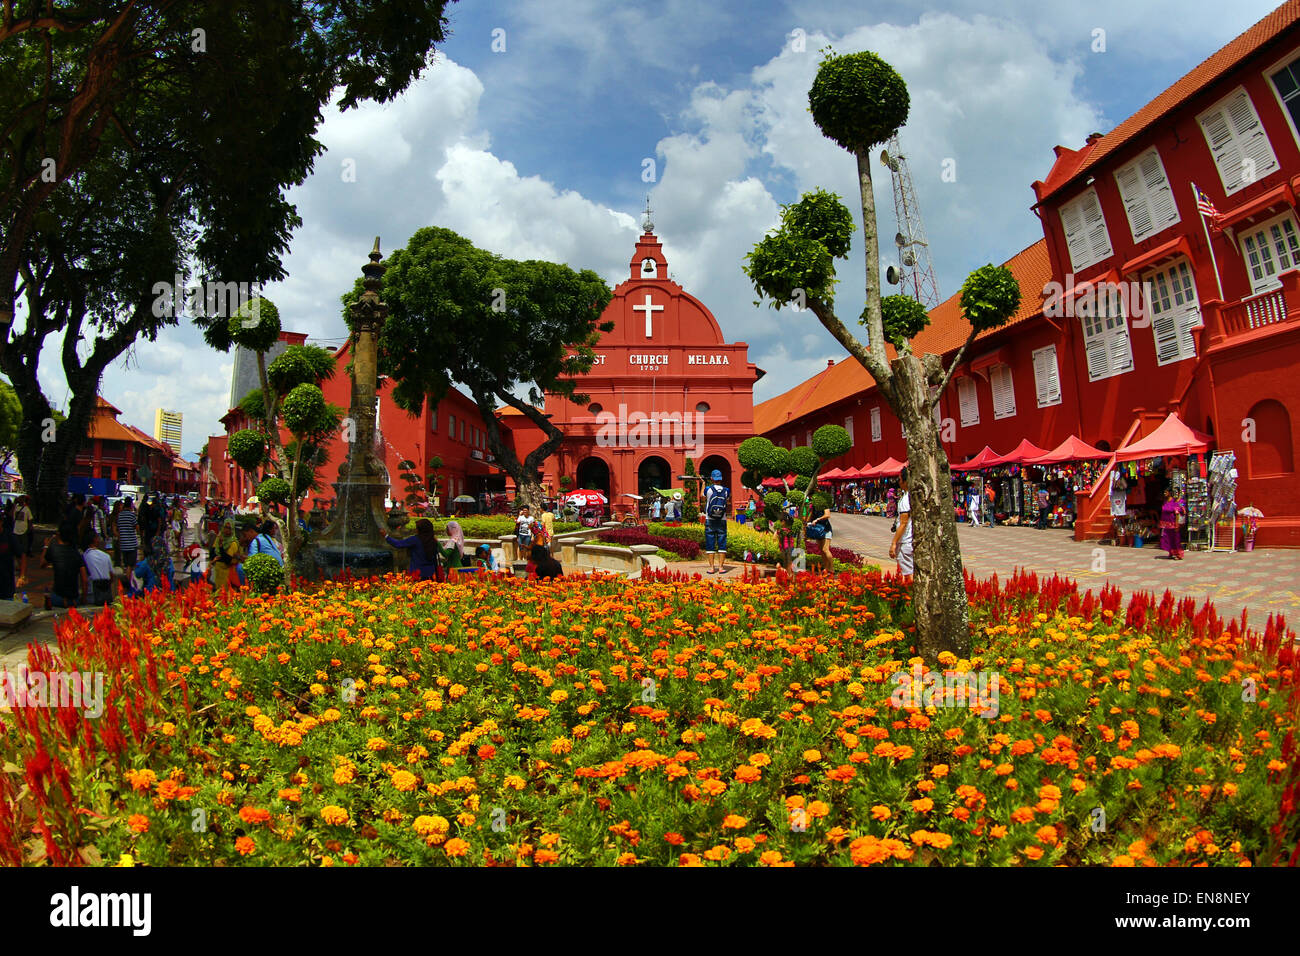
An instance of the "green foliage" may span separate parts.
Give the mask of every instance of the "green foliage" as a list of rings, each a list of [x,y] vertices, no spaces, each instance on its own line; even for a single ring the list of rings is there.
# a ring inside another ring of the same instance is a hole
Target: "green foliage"
[[[824,490],[817,490],[812,497],[812,505],[810,513],[815,516],[819,516],[825,511],[831,509],[832,499],[830,493]]]
[[[793,505],[799,510],[803,505],[806,500],[806,495],[804,491],[792,489],[785,496],[789,501]]]
[[[692,524],[699,520],[699,507],[698,496],[700,483],[695,481],[686,481],[684,489],[681,514],[684,522]],[[695,460],[687,455],[685,462],[684,474],[689,477],[697,475]]]
[[[782,492],[772,491],[763,496],[763,515],[769,521],[777,521],[783,513],[783,507],[785,500],[785,496]]]
[[[254,297],[238,308],[231,317],[228,324],[229,337],[235,343],[256,352],[267,352],[278,341],[281,330],[281,324],[278,309],[270,300],[263,297]]]
[[[811,192],[806,193],[794,204],[783,206],[782,217],[782,229],[790,234],[820,243],[833,258],[846,258],[849,252],[855,228],[855,223],[852,214],[837,194],[819,188]]]
[[[459,522],[466,537],[480,539],[497,539],[504,536],[513,536],[516,528],[514,516],[505,515],[498,516],[471,516],[447,519],[430,519],[439,537],[445,536],[447,520],[455,520]],[[569,522],[556,520],[553,524],[553,532],[561,534],[579,530],[583,527],[579,522]]]
[[[759,241],[747,256],[743,269],[760,298],[768,298],[776,309],[792,303],[801,307],[810,296],[832,303],[834,295],[835,275],[832,257],[824,245],[813,239],[789,233],[783,228]]]
[[[567,475],[559,477],[558,481],[560,488],[566,490],[572,487],[574,479]]]
[[[287,504],[290,497],[290,486],[288,481],[278,477],[272,476],[264,479],[257,487],[257,496],[260,503]]]
[[[767,477],[775,477],[784,479],[793,469],[791,459],[791,449],[776,445],[771,462],[772,470]]]
[[[245,574],[251,586],[260,593],[273,593],[284,584],[284,571],[280,564],[269,554],[255,554],[244,560],[243,567]]]
[[[775,446],[769,439],[759,436],[754,436],[744,440],[738,445],[737,456],[739,462],[744,469],[761,473],[766,470],[771,450]]]
[[[758,488],[762,480],[754,471],[747,469],[743,469],[741,476],[741,483],[743,487],[753,489]]]
[[[289,346],[267,366],[268,382],[278,395],[285,395],[301,384],[319,385],[333,376],[336,365],[332,351],[316,346],[295,344]]]
[[[247,472],[254,472],[261,466],[266,459],[267,451],[267,444],[263,434],[250,429],[244,429],[234,433],[230,438],[228,444],[228,451],[231,456],[242,469]]]
[[[0,448],[12,450],[16,447],[20,428],[22,423],[23,413],[21,402],[12,386],[6,382],[0,382]]]
[[[904,342],[911,339],[929,324],[930,319],[923,304],[913,297],[897,294],[881,298],[881,312],[885,338],[896,347],[900,347]],[[865,327],[868,323],[867,310],[864,308],[860,321]]]
[[[1010,270],[1004,267],[988,264],[971,272],[962,287],[960,303],[963,314],[978,333],[1001,326],[1015,313],[1021,303],[1021,291],[1018,282]]]
[[[322,391],[318,385],[305,383],[296,386],[284,397],[281,408],[281,418],[285,426],[296,435],[303,435],[317,433],[329,427],[329,410]]]
[[[875,53],[865,52],[842,55],[829,52],[822,61],[809,94],[809,103],[814,121],[823,134],[850,152],[867,151],[890,138],[907,120],[910,102],[906,85],[899,74]]]
[[[789,451],[789,461],[790,469],[797,475],[806,478],[816,474],[820,466],[820,461],[817,454],[811,446],[799,446]]]
[[[262,388],[258,387],[251,390],[240,400],[238,407],[249,419],[255,422],[263,422],[266,417],[265,397]]]
[[[763,555],[763,563],[772,564],[777,563],[778,551],[775,535],[729,520],[727,527],[727,555],[730,560],[743,561],[746,550]],[[652,523],[646,528],[651,535],[694,541],[702,547],[704,543],[704,527],[699,524],[688,524],[674,526]]]
[[[820,427],[814,432],[812,440],[812,448],[816,454],[823,462],[837,458],[847,453],[851,450],[853,443],[848,432],[843,426],[828,424]]]

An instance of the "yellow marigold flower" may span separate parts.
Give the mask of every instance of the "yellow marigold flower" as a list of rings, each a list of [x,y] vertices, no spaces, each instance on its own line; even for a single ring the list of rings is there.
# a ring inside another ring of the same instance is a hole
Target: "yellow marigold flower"
[[[467,693],[467,688],[459,683],[455,683],[450,688],[448,692],[451,699],[456,700],[463,696]]]
[[[749,819],[735,814],[729,814],[723,819],[722,826],[725,829],[743,829],[747,824]]]
[[[344,809],[335,805],[328,805],[322,808],[320,815],[322,820],[329,825],[346,825],[349,821],[349,813]]]
[[[388,743],[380,737],[371,737],[366,744],[366,749],[371,751],[378,752],[388,749]]]
[[[453,858],[465,856],[469,849],[469,844],[464,840],[457,837],[447,841],[444,846],[444,850],[448,856]]]
[[[562,689],[555,689],[549,696],[550,703],[557,705],[563,703],[568,700],[569,696],[568,692]]]
[[[457,816],[457,823],[463,827],[469,827],[475,822],[476,818],[474,814],[466,811],[464,811]]]
[[[803,752],[802,757],[807,762],[814,763],[821,760],[822,756],[819,750],[813,749],[808,749]]]
[[[174,724],[170,722],[162,722],[160,729],[163,735],[169,737],[174,736],[176,732],[176,728]]]
[[[346,764],[337,768],[334,772],[333,777],[333,781],[339,785],[344,785],[353,782],[355,775],[355,767],[350,764]]]
[[[421,815],[416,817],[412,825],[414,830],[421,836],[426,837],[437,835],[445,835],[449,829],[449,823],[444,817],[436,815]]]
[[[318,683],[312,683],[309,688],[309,693],[318,697],[324,695],[325,689],[323,685]]]
[[[134,867],[135,864],[133,855],[124,853],[120,855],[119,861],[115,866],[122,867]]]
[[[550,746],[550,750],[553,755],[559,755],[568,753],[572,751],[572,742],[566,738],[562,737],[551,741]]]
[[[337,709],[331,708],[326,710],[321,714],[319,719],[323,722],[334,722],[340,719],[341,714]]]
[[[413,774],[406,770],[399,770],[391,776],[391,784],[399,791],[408,792],[415,790],[418,784],[417,778]]]

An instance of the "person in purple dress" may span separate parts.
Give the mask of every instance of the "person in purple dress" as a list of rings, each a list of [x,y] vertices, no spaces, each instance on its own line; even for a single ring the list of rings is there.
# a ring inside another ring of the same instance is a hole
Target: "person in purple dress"
[[[1160,519],[1161,535],[1160,547],[1168,553],[1171,560],[1182,560],[1184,555],[1180,529],[1181,516],[1186,513],[1182,500],[1174,495],[1174,491],[1171,489],[1166,491]]]

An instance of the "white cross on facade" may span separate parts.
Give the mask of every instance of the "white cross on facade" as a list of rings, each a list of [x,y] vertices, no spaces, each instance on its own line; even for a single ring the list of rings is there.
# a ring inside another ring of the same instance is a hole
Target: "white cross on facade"
[[[633,311],[644,311],[646,322],[646,338],[652,338],[652,323],[653,313],[659,311],[663,311],[665,307],[661,305],[656,305],[652,304],[652,298],[650,293],[647,292],[644,305],[636,305],[632,306]]]

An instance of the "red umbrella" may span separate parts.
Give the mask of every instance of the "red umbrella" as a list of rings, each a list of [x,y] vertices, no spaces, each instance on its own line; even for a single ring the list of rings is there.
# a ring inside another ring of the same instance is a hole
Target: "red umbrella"
[[[973,458],[963,463],[950,465],[950,470],[961,472],[976,470],[987,467],[996,459],[1001,457],[987,445]]]
[[[899,476],[906,463],[896,460],[891,456],[879,464],[863,472],[861,477],[869,479],[877,479]]]
[[[564,497],[564,501],[583,507],[588,507],[608,504],[608,499],[604,493],[598,490],[582,489],[570,493]]]

